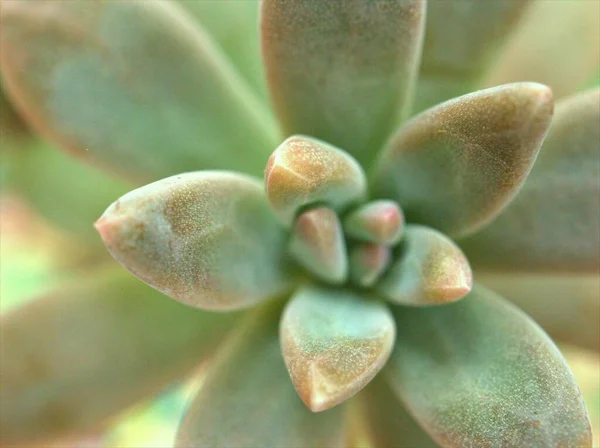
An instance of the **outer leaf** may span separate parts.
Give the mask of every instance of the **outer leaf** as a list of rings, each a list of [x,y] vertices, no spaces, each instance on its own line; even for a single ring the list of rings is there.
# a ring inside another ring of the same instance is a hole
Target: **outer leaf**
[[[511,82],[526,80],[535,80],[550,86],[556,98],[572,94],[587,83],[600,69],[600,3],[596,1],[585,1],[555,0],[551,1],[537,0],[527,12],[518,30],[507,43],[505,52],[491,68],[489,75],[485,81],[485,85],[490,86]]]
[[[420,426],[411,417],[382,376],[374,379],[358,396],[363,410],[363,417],[367,422],[371,442],[371,446],[385,448],[437,448],[438,446]]]
[[[597,273],[600,268],[600,155],[600,87],[561,101],[557,106],[556,115],[535,166],[520,193],[504,212],[490,225],[474,236],[460,242],[475,267],[507,271],[544,271],[553,270]]]
[[[458,246],[451,240],[439,232],[423,226],[408,225],[406,231],[405,239],[397,260],[393,263],[388,272],[377,286],[377,290],[391,301],[398,304],[424,306],[446,304],[460,299],[469,293],[472,287],[472,273],[468,261]]]
[[[231,338],[229,344],[212,366],[198,394],[190,406],[180,426],[175,444],[176,448],[250,447],[329,448],[345,446],[344,438],[343,411],[339,408],[316,416],[308,411],[294,391],[282,361],[277,334],[279,309],[253,316],[251,321]]]
[[[455,0],[449,1],[435,0],[427,2],[427,22],[421,69],[419,75],[415,111],[419,112],[455,97],[466,94],[474,89],[486,72],[489,64],[512,31],[531,0],[496,0],[492,1],[470,0]],[[520,81],[539,78],[524,77],[513,80]]]
[[[1,69],[8,92],[31,124],[54,143],[88,160],[107,165],[129,175],[151,179],[197,168],[226,168],[258,174],[277,140],[277,135],[260,104],[204,34],[176,4],[171,2],[57,1],[50,0],[38,1],[7,0],[2,6],[0,34],[2,44]]]
[[[260,301],[279,294],[292,286],[285,255],[285,233],[270,211],[260,183],[251,177],[230,172],[207,171],[179,175],[150,184],[127,194],[111,205],[97,222],[96,227],[113,257],[140,278],[155,288],[186,304],[208,309],[225,310],[251,306]]]
[[[348,151],[364,166],[372,162],[378,150],[400,118],[402,109],[410,103],[412,85],[419,59],[424,15],[424,0],[391,0],[371,1],[357,0],[316,2],[309,0],[291,1],[267,0],[262,3],[262,47],[266,65],[268,82],[275,109],[287,134],[299,133],[315,136]]]
[[[393,387],[419,422],[436,441],[445,447],[590,447],[592,442],[591,430],[583,400],[564,358],[543,331],[523,313],[483,287],[477,286],[467,298],[455,304],[428,309],[416,308],[397,308],[394,313],[397,320],[397,338],[395,350],[390,360],[387,376]]]
[[[190,309],[167,299],[121,269],[92,272],[88,277],[79,279],[2,316],[0,323],[0,349],[1,361],[0,440],[3,445],[43,444],[59,437],[80,435],[95,428],[111,416],[155,392],[186,373],[205,359],[237,318],[235,314],[217,315]]]
[[[553,337],[557,342],[571,344],[591,350],[600,352],[600,279],[597,275],[575,275],[513,274],[476,272],[476,278],[483,284],[507,297],[521,309],[527,313]]]
[[[348,290],[339,290],[314,287],[306,287],[296,293],[285,309],[280,326],[280,334],[283,356],[294,385],[305,404],[314,412],[326,410],[348,399],[365,386],[385,364],[392,350],[395,331],[394,321],[388,308],[382,303],[371,300]]]
[[[472,233],[495,217],[515,195],[532,167],[551,120],[553,109],[552,96],[548,87],[533,83],[516,83],[469,94],[433,108],[412,119],[394,137],[380,158],[374,177],[379,196],[395,199],[399,202],[409,221],[425,224],[454,236]]]

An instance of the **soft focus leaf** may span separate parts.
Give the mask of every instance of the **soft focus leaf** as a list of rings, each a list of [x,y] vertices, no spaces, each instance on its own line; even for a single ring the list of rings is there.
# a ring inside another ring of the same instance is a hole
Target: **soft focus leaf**
[[[532,167],[551,120],[553,109],[552,95],[548,87],[533,83],[517,83],[480,91],[449,101],[429,110],[414,118],[398,131],[383,153],[373,177],[379,196],[397,200],[409,221],[425,224],[454,236],[469,234],[493,219],[515,195]]]
[[[308,210],[300,215],[294,225],[289,243],[289,251],[301,265],[318,277],[328,282],[335,283],[341,283],[345,281],[348,273],[348,260],[342,228],[336,213],[324,206]]]
[[[38,1],[6,0],[2,8],[0,34],[2,44],[1,69],[7,91],[30,123],[47,138],[83,159],[103,164],[128,175],[148,180],[194,169],[226,168],[259,175],[278,137],[261,104],[205,35],[174,2],[56,1],[50,0]]]
[[[476,272],[475,276],[479,282],[508,298],[520,308],[532,317],[556,341],[560,343],[566,343],[594,351],[600,352],[600,279],[597,274],[587,275],[558,275],[554,272],[550,275],[542,274]]]
[[[458,246],[451,240],[440,232],[423,226],[409,225],[406,229],[404,241],[397,258],[385,276],[377,286],[377,290],[387,298],[396,304],[423,306],[444,304],[460,299],[470,292],[472,285],[472,273],[468,261]]]
[[[490,73],[485,82],[486,87],[515,81],[532,80],[543,83],[551,87],[556,99],[571,94],[588,82],[600,69],[600,2],[593,0],[581,0],[577,1],[567,0],[536,0],[523,18],[518,30],[507,43],[505,51],[491,68]]]
[[[22,143],[27,141],[31,137],[31,133],[29,129],[17,112],[14,109],[3,90],[3,89],[0,85],[0,146],[9,143]]]
[[[1,390],[0,411],[0,440],[3,445],[34,443],[37,447],[58,437],[81,434],[93,429],[118,412],[151,395],[204,361],[239,316],[231,313],[217,315],[187,308],[170,300],[142,283],[120,268],[98,271],[78,279],[3,315],[0,321]]]
[[[340,407],[315,416],[302,403],[291,384],[283,363],[277,333],[279,309],[256,315],[230,339],[226,348],[219,353],[219,357],[211,367],[199,392],[191,404],[180,426],[175,446],[179,448],[210,448],[217,447],[240,448],[254,447],[319,448],[345,447],[344,434],[344,412]]]
[[[370,287],[374,285],[382,273],[386,270],[390,263],[392,258],[392,254],[390,248],[374,244],[367,243],[354,245],[350,253],[349,259],[350,265],[350,277],[354,284],[363,287]]]
[[[404,223],[404,216],[397,203],[393,201],[383,200],[370,202],[354,210],[345,217],[344,224],[344,230],[348,236],[360,240],[382,245],[389,246],[395,245],[400,239],[402,235]]]
[[[419,112],[445,101],[473,91],[487,71],[489,65],[517,24],[523,12],[527,10],[531,0],[454,0],[450,1],[435,0],[427,2],[427,20],[422,61],[415,98],[415,112]],[[537,78],[524,77],[513,81],[537,80]]]
[[[392,350],[395,332],[395,325],[389,309],[383,304],[348,290],[333,289],[311,286],[297,291],[285,308],[280,326],[280,336],[283,355],[294,386],[305,404],[314,412],[326,410],[348,399],[365,386],[385,364]]]
[[[563,100],[557,105],[555,118],[534,167],[525,184],[515,199],[487,228],[460,243],[475,267],[492,270],[507,271],[549,271],[598,273],[600,266],[600,163],[600,88],[596,88]]]
[[[477,285],[469,296],[457,303],[435,308],[395,308],[397,327],[396,347],[386,370],[387,379],[417,420],[438,443],[445,447],[590,447],[592,442],[590,425],[580,392],[562,355],[542,330],[523,313],[493,293]]]
[[[301,208],[313,204],[325,204],[337,211],[341,211],[366,197],[367,188],[365,175],[360,165],[347,153],[323,142],[303,136],[293,136],[284,141],[269,158],[264,174],[267,196],[274,211],[283,223],[290,225]]]
[[[290,279],[285,256],[286,234],[270,211],[260,182],[242,174],[217,171],[205,171],[178,175],[142,187],[127,194],[111,205],[95,224],[112,256],[145,282],[164,293],[186,304],[208,309],[225,310],[251,306],[259,301],[273,297],[290,288]]]
[[[360,0],[332,1],[316,1],[306,0],[282,2],[278,0],[265,0],[262,4],[261,28],[262,32],[262,48],[266,66],[268,83],[275,109],[286,133],[312,135],[346,150],[365,166],[371,162],[411,101],[411,92],[419,59],[424,18],[424,0],[382,0],[377,2]]]
[[[438,446],[420,426],[415,422],[395,395],[393,391],[381,375],[373,380],[357,397],[360,401],[363,418],[366,420],[370,438],[371,446],[383,448],[437,448]]]

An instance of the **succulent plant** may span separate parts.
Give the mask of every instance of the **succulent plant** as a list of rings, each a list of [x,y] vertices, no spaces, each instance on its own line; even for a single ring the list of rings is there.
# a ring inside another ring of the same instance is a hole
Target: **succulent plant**
[[[179,426],[176,447],[223,446],[347,447],[354,443],[348,426],[362,424],[376,447],[592,446],[591,428],[584,403],[567,364],[550,338],[529,316],[484,285],[486,281],[508,290],[559,339],[598,349],[598,325],[578,334],[562,332],[583,317],[573,308],[597,311],[597,298],[576,294],[543,320],[548,277],[595,282],[599,266],[599,181],[600,89],[592,88],[554,103],[552,89],[529,75],[548,74],[501,61],[529,35],[517,26],[531,5],[526,1],[351,0],[335,2],[264,0],[260,6],[260,38],[265,74],[259,58],[256,2],[4,1],[1,18],[1,72],[6,92],[27,122],[45,138],[83,160],[100,164],[140,187],[114,201],[94,224],[111,255],[152,289],[116,266],[104,266],[2,316],[1,443],[36,443],[91,430],[115,414],[208,360],[208,374]],[[561,96],[596,76],[598,63],[577,40],[574,52],[585,64],[558,84]],[[573,2],[588,15],[593,2]],[[265,105],[268,90],[274,111]]]

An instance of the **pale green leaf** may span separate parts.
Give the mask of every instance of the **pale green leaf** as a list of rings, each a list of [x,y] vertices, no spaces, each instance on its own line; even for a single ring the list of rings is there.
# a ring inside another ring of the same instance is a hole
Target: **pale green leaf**
[[[395,245],[401,239],[404,225],[404,217],[402,211],[396,202],[387,200],[379,200],[370,202],[354,210],[347,215],[344,220],[344,230],[349,237],[364,241],[387,246]]]
[[[349,259],[350,277],[353,283],[361,287],[371,287],[376,283],[380,276],[388,267],[392,259],[392,253],[390,248],[370,243],[363,243],[361,244],[355,244],[350,251]]]

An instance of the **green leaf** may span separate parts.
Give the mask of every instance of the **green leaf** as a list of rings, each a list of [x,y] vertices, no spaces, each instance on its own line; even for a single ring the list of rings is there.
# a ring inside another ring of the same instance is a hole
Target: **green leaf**
[[[396,304],[419,306],[441,305],[461,299],[470,292],[472,285],[472,273],[468,261],[458,246],[451,240],[440,232],[423,226],[410,225],[406,227],[405,238],[396,259],[387,273],[377,286],[377,290],[384,296]]]
[[[388,308],[382,303],[351,291],[310,286],[297,291],[288,304],[283,314],[280,326],[282,352],[294,386],[305,404],[314,412],[326,410],[350,398],[366,385],[385,364],[392,350],[395,331],[394,321]]]
[[[272,209],[284,224],[291,225],[301,208],[315,204],[325,204],[336,211],[342,211],[351,205],[365,199],[367,192],[366,178],[362,168],[354,158],[345,152],[324,142],[303,136],[293,136],[284,141],[273,153],[269,159],[264,173],[266,192]]]
[[[398,399],[382,375],[373,380],[357,397],[360,402],[363,417],[366,421],[370,438],[371,446],[385,448],[437,448],[438,446],[429,436],[414,420],[406,410],[404,406]]]
[[[487,228],[460,243],[474,266],[483,269],[505,271],[539,271],[584,272],[597,274],[600,267],[600,164],[600,88],[595,88],[561,101],[556,107],[556,115],[533,170],[516,198]]]
[[[144,186],[127,194],[112,204],[95,224],[112,256],[141,279],[158,290],[186,304],[206,309],[225,310],[247,307],[280,294],[291,287],[291,278],[285,251],[286,234],[270,211],[260,182],[242,174],[218,171],[203,171],[175,176]]]
[[[42,2],[8,1],[2,8],[0,34],[3,48],[0,67],[7,91],[33,126],[52,142],[86,160],[102,164],[127,175],[149,180],[195,169],[226,168],[259,175],[268,156],[278,141],[277,131],[258,100],[205,34],[175,2],[54,1],[48,0]]]
[[[261,28],[263,53],[267,72],[268,85],[276,111],[286,133],[312,135],[346,150],[364,166],[369,165],[411,101],[411,91],[417,69],[423,30],[425,2],[421,0],[395,0],[369,1],[359,0],[319,2],[307,0],[283,2],[276,0],[265,0],[262,4]]]
[[[446,102],[415,117],[398,131],[380,157],[377,168],[372,174],[378,196],[397,200],[409,221],[428,225],[452,236],[463,236],[473,232],[493,219],[515,195],[531,169],[550,123],[553,110],[552,94],[546,86],[533,83],[517,83],[480,91]]]
[[[350,278],[354,284],[365,288],[373,286],[377,281],[382,273],[389,267],[392,257],[392,253],[390,248],[370,243],[361,243],[353,246],[351,250],[349,258],[350,268]]]
[[[232,448],[262,447],[329,448],[345,446],[344,412],[340,407],[315,416],[307,409],[294,391],[283,363],[277,333],[279,308],[268,310],[260,310],[235,334],[210,368],[207,377],[190,406],[179,428],[175,446],[179,448],[227,447]]]
[[[525,15],[518,29],[507,43],[505,51],[492,67],[484,85],[489,86],[524,80],[533,80],[546,84],[552,88],[555,98],[560,98],[572,94],[587,83],[600,69],[600,3],[596,1],[547,1],[539,0],[534,2]]]
[[[555,341],[574,345],[600,353],[600,277],[596,274],[575,275],[563,274],[500,273],[476,272],[475,275],[479,282],[508,298],[520,308],[532,317]]]
[[[543,331],[523,313],[498,296],[479,285],[469,296],[457,303],[435,308],[395,308],[394,312],[397,322],[396,347],[386,370],[387,379],[417,420],[440,445],[446,447],[522,446],[533,447],[591,447],[592,439],[590,424],[582,397],[564,358]]]
[[[502,0],[492,1],[470,0],[460,0],[444,1],[436,0],[427,2],[427,21],[422,60],[415,97],[415,112],[420,112],[442,102],[473,91],[480,83],[482,78],[486,73],[489,65],[517,24],[522,14],[527,8],[531,0],[510,1]],[[525,77],[513,80],[520,81],[538,78]]]
[[[402,236],[404,224],[404,217],[402,211],[396,202],[384,200],[370,202],[359,207],[347,215],[344,220],[344,230],[349,237],[364,241],[387,246],[392,246],[398,243]]]
[[[0,374],[2,378],[0,385],[0,440],[3,445],[42,445],[60,437],[80,435],[96,428],[111,417],[137,402],[150,396],[196,367],[208,357],[237,318],[237,314],[213,314],[187,308],[170,300],[133,277],[119,267],[92,272],[30,301],[21,307],[2,315],[0,322]]]

